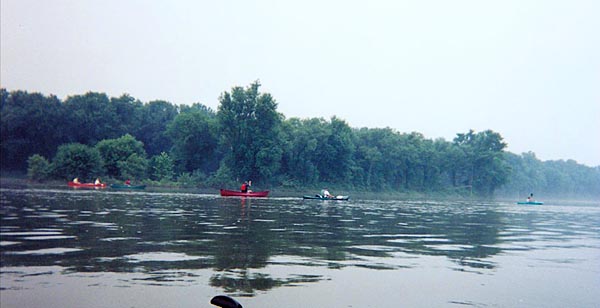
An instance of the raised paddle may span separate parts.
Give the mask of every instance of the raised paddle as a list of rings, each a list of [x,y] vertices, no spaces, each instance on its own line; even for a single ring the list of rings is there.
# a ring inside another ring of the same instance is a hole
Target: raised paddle
[[[243,308],[243,306],[233,298],[223,295],[220,295],[213,297],[210,302],[212,304],[219,307],[224,308]]]

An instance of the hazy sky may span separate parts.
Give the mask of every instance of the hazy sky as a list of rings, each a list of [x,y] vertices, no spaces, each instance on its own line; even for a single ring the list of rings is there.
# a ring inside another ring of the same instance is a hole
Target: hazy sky
[[[449,141],[458,133],[491,129],[500,133],[514,153],[534,151],[541,160],[570,159],[592,166],[600,165],[600,1],[564,0],[440,1],[328,1],[324,0],[280,1],[152,1],[148,0],[50,1],[1,0],[1,86],[10,91],[17,89],[56,95],[60,98],[95,91],[118,97],[125,92],[144,102],[160,99],[176,104],[202,103],[216,110],[219,95],[235,86],[246,86],[258,78],[262,84],[261,91],[271,93],[279,104],[278,110],[288,118],[340,117],[353,127],[390,127],[402,132],[421,131],[428,139],[442,137]]]

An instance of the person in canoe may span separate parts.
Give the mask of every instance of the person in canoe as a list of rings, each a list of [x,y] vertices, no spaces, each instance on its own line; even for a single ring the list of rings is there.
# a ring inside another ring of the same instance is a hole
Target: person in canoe
[[[241,186],[241,192],[245,193],[250,192],[249,188],[251,185],[251,181],[245,181]]]
[[[322,189],[321,192],[321,196],[324,198],[330,199],[333,198],[333,197],[327,189]]]
[[[100,179],[98,178],[97,178],[94,183],[96,185],[98,185],[102,184]]]
[[[124,183],[125,185],[130,186],[131,186],[131,182],[130,179],[127,179]]]
[[[531,194],[527,197],[527,202],[532,202],[534,201],[533,197],[533,193],[529,193]]]
[[[76,178],[74,178],[72,182],[76,184],[80,184],[80,182],[77,176]]]

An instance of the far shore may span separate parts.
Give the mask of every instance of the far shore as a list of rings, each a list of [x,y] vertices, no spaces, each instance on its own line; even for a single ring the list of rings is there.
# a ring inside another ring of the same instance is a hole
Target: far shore
[[[353,199],[405,200],[478,200],[515,202],[525,200],[517,196],[497,196],[491,199],[481,198],[467,194],[460,194],[448,192],[433,192],[429,193],[411,192],[387,191],[376,191],[353,190],[347,188],[337,187],[330,185],[326,185],[329,191],[336,195],[346,195]],[[0,176],[0,188],[25,189],[74,189],[67,186],[67,180],[51,180],[40,182],[29,180],[26,176],[13,174],[7,175]],[[162,192],[219,195],[219,188],[202,186],[188,186],[178,185],[177,181],[166,184],[155,182],[144,182],[142,182],[147,185],[146,192]],[[252,187],[254,191],[269,190],[269,197],[301,197],[304,195],[314,195],[319,193],[320,188],[314,187],[300,187],[296,188],[284,187]],[[538,196],[539,200],[547,203],[553,201],[599,201],[593,198],[583,198],[558,196]],[[107,185],[122,182],[115,180],[106,180]],[[236,190],[236,187],[222,187],[226,189]],[[112,188],[109,187],[104,189],[110,190]]]
[[[351,190],[347,188],[335,187],[333,184],[324,186],[335,195],[348,195],[352,197],[357,196],[366,199],[446,199],[464,199],[469,197],[461,196],[457,194],[441,193],[435,192],[430,194],[426,194],[417,192],[405,192],[391,191],[379,192],[359,190]],[[67,180],[49,180],[40,182],[31,180],[21,175],[4,175],[0,177],[0,187],[9,188],[68,189]],[[142,183],[147,185],[146,191],[157,192],[175,192],[186,193],[209,194],[219,194],[219,188],[202,186],[189,186],[180,185],[176,182],[172,182],[167,184],[155,182],[142,181]],[[314,187],[300,187],[296,188],[286,187],[252,187],[254,191],[266,190],[270,190],[269,196],[278,197],[300,197],[304,195],[313,195],[319,193],[320,188]],[[115,180],[109,180],[105,181],[108,185],[122,182]],[[222,187],[226,189],[236,190],[238,187]]]

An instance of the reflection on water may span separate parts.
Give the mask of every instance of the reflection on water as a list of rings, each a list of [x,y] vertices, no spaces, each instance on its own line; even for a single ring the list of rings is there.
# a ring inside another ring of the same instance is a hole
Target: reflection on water
[[[600,219],[598,206],[591,205],[530,207],[498,202],[464,202],[356,200],[344,203],[294,198],[272,198],[258,199],[224,198],[213,195],[67,190],[18,190],[2,189],[0,240],[2,264],[2,290],[12,290],[26,287],[28,278],[57,272],[67,274],[136,273],[137,277],[123,280],[120,284],[184,285],[197,283],[197,270],[210,270],[209,284],[230,293],[247,296],[279,287],[312,284],[329,280],[325,270],[353,268],[377,272],[408,269],[427,266],[424,256],[443,257],[450,261],[449,270],[490,275],[499,265],[493,256],[555,248],[582,249],[599,249]],[[548,257],[540,261],[564,264],[580,262],[577,258],[565,259]]]

